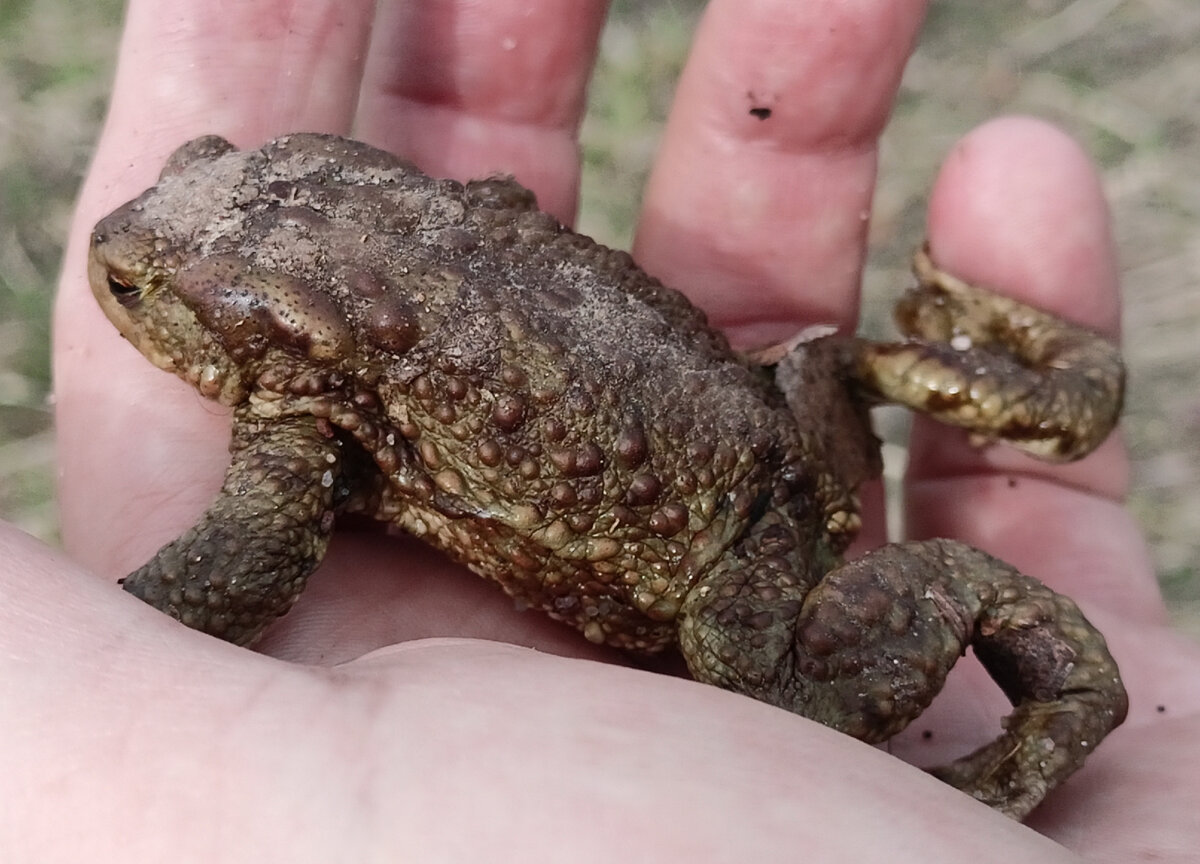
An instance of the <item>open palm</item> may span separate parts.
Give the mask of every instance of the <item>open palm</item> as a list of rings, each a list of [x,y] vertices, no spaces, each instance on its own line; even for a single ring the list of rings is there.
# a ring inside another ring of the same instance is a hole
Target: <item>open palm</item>
[[[64,540],[78,567],[8,530],[1,534],[0,796],[22,789],[0,808],[0,859],[89,860],[360,860],[419,855],[421,860],[762,860],[803,849],[814,860],[962,861],[965,848],[982,861],[1128,860],[1140,853],[1191,855],[1199,845],[1200,648],[1170,633],[1141,538],[1122,502],[1128,465],[1118,439],[1075,466],[1047,467],[1000,448],[974,451],[957,432],[917,423],[906,492],[913,536],[954,536],[982,547],[1075,598],[1108,638],[1132,694],[1131,718],[1023,828],[885,754],[770,707],[684,680],[631,668],[554,623],[515,611],[501,593],[411,542],[374,533],[342,533],[295,611],[273,628],[255,655],[183,629],[116,590],[111,583],[189,525],[221,483],[228,418],[125,346],[91,302],[82,268],[87,231],[99,216],[151,184],[165,155],[186,138],[213,131],[247,147],[295,129],[348,133],[411,157],[430,173],[462,177],[512,172],[560,219],[573,216],[579,167],[575,135],[604,4],[595,0],[239,3],[132,0],[108,125],[77,211],[57,309],[56,372]],[[763,344],[816,321],[853,327],[879,136],[924,4],[713,0],[697,38],[647,193],[635,255],[649,271],[686,292],[741,344]],[[1094,171],[1071,141],[1037,121],[1009,118],[976,130],[951,153],[931,197],[928,236],[941,266],[1107,332],[1117,330],[1116,263]],[[923,761],[989,738],[1002,699],[968,667],[893,751]]]

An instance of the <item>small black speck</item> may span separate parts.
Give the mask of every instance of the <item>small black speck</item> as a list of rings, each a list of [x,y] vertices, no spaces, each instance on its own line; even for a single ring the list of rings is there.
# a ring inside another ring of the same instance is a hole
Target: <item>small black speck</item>
[[[752,107],[749,112],[749,114],[761,120],[765,120],[771,117],[772,113],[772,109],[765,107]]]
[[[928,729],[922,731],[921,736],[923,740],[931,740],[933,737],[933,731]]]
[[[1161,714],[1166,712],[1166,706],[1161,704],[1156,706],[1156,711]]]
[[[1007,484],[1009,488],[1016,488],[1018,484],[1017,478],[1010,476],[1007,480]]]

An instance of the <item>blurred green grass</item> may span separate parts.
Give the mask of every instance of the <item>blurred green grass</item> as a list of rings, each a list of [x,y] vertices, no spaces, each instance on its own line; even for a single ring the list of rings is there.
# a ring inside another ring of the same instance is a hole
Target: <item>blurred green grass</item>
[[[1146,529],[1164,590],[1181,627],[1200,635],[1200,367],[1200,288],[1200,4],[1192,0],[991,0],[987,3],[933,2],[918,52],[909,65],[894,118],[883,140],[867,283],[867,331],[883,332],[890,298],[905,284],[907,255],[922,233],[925,198],[941,157],[970,127],[1000,113],[1029,112],[1055,121],[1076,136],[1099,162],[1113,210],[1126,287],[1125,331],[1131,379],[1125,427],[1135,463],[1132,505]],[[122,4],[116,0],[0,0],[0,516],[47,540],[55,538],[49,359],[49,311],[70,209],[102,118],[118,39]],[[697,0],[615,0],[603,41],[582,136],[585,167],[581,229],[612,245],[629,246],[642,187],[702,3]]]
[[[49,311],[70,209],[103,114],[122,3],[112,0],[85,3],[62,0],[5,0],[0,6],[0,515],[42,538],[54,538],[53,473],[50,406]]]

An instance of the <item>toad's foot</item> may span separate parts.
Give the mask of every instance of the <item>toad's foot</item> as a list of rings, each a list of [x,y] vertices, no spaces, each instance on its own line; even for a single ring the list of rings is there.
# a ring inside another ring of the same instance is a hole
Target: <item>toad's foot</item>
[[[220,493],[194,527],[159,551],[148,563],[123,580],[124,589],[190,627],[204,631],[241,645],[251,642],[267,623],[289,610],[324,553],[333,525],[334,499],[341,481],[341,457],[339,441],[323,432],[315,418],[299,416],[254,427],[249,435],[235,435],[232,461]]]
[[[1055,787],[1078,768],[1103,737],[1124,719],[1128,700],[1104,640],[1071,601],[982,552],[955,541],[939,540],[889,545],[832,571],[810,591],[787,574],[790,543],[780,526],[768,526],[749,542],[770,553],[758,565],[735,559],[701,581],[686,601],[679,642],[695,678],[770,702],[867,741],[881,741],[897,733],[922,712],[942,686],[949,670],[968,644],[1015,707],[1000,737],[980,750],[932,773],[1013,818],[1022,819]]]
[[[1123,399],[1124,369],[1118,348],[1098,334],[1011,299],[968,284],[936,269],[924,248],[913,259],[919,284],[900,301],[895,312],[899,327],[912,341],[894,344],[861,342],[853,373],[858,384],[873,398],[903,404],[950,424],[965,427],[984,440],[1003,440],[1042,459],[1065,462],[1083,457],[1102,443],[1117,422]]]

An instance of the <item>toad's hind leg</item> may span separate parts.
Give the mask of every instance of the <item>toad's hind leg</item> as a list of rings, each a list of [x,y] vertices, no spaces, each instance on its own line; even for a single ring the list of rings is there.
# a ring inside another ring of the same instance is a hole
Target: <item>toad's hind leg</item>
[[[938,540],[889,545],[831,571],[810,592],[785,573],[789,543],[782,525],[769,527],[753,541],[765,555],[717,567],[686,598],[680,630],[681,647],[694,677],[775,704],[867,741],[881,741],[897,733],[924,710],[941,687],[949,670],[968,644],[1015,707],[998,738],[976,752],[932,773],[1014,818],[1023,818],[1050,790],[1077,769],[1102,738],[1125,718],[1126,695],[1103,639],[1071,601],[982,552],[955,541]]]
[[[286,418],[264,424],[236,417],[232,460],[219,495],[191,529],[161,549],[149,562],[123,580],[124,589],[185,624],[241,645],[252,641],[268,623],[289,609],[324,554],[333,525],[335,500],[342,485],[343,459],[341,443],[311,417]]]
[[[853,379],[869,397],[905,405],[950,424],[964,427],[983,440],[1002,440],[1047,461],[1069,461],[1083,457],[1102,443],[1117,422],[1123,399],[1124,369],[1118,348],[1100,335],[1011,299],[959,280],[935,267],[924,248],[913,258],[918,284],[896,306],[896,321],[910,341],[898,343],[857,342],[857,355],[850,366]]]

